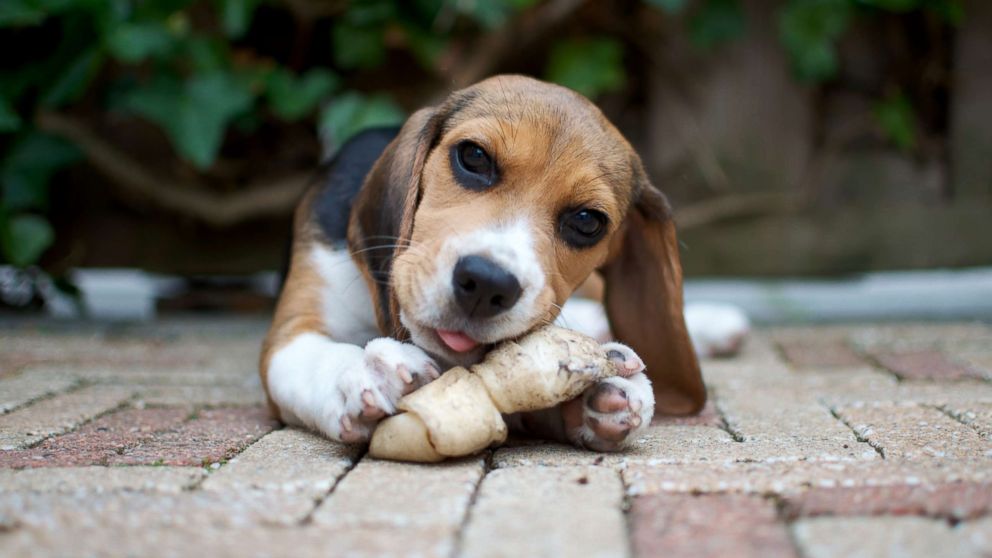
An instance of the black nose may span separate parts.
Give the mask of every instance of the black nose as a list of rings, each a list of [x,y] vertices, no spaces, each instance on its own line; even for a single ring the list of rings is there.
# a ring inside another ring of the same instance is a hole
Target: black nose
[[[467,256],[459,259],[453,270],[452,284],[457,303],[469,317],[484,318],[493,316],[511,308],[521,296],[521,288],[518,280],[514,275],[490,260],[480,256]]]

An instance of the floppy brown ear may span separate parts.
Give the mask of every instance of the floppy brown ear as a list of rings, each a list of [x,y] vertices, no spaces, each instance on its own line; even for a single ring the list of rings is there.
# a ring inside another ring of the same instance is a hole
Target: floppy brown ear
[[[635,200],[607,262],[600,270],[606,282],[605,304],[614,337],[633,348],[647,365],[646,372],[652,381],[656,402],[656,412],[663,414],[689,414],[699,411],[705,403],[706,393],[697,359],[684,321],[682,275],[675,225],[666,198],[644,178],[643,171],[638,169],[639,178],[635,193]]]
[[[389,280],[393,259],[408,243],[412,233],[414,217],[421,195],[421,175],[425,161],[440,132],[441,121],[435,108],[427,108],[414,113],[406,122],[372,168],[355,200],[350,214],[348,232],[348,245],[372,292],[379,329],[401,339],[407,335],[398,321],[398,311]]]

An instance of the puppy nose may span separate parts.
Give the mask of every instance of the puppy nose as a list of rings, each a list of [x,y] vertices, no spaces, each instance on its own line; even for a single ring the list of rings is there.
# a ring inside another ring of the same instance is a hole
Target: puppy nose
[[[459,259],[454,267],[452,281],[455,298],[458,304],[469,317],[485,318],[493,316],[511,308],[521,296],[521,285],[514,275],[490,260],[480,256],[467,256]]]

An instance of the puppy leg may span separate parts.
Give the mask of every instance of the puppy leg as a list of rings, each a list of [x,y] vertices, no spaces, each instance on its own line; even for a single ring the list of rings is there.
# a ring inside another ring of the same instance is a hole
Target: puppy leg
[[[684,316],[694,349],[700,358],[731,357],[737,354],[743,345],[751,329],[750,321],[742,309],[730,304],[702,303],[694,303],[685,305]],[[603,342],[611,339],[610,326],[603,306],[600,301],[573,296],[567,300],[556,320],[556,324],[579,332]]]
[[[558,317],[554,322],[558,325],[582,333],[601,342],[607,342],[612,338],[608,319],[601,301],[573,296],[565,302]]]
[[[608,350],[611,359],[623,370],[622,375],[604,380],[589,388],[577,398],[550,409],[533,413],[525,413],[508,417],[508,425],[518,432],[573,444],[579,447],[606,452],[619,451],[636,438],[636,434],[648,426],[653,415],[655,403],[650,381],[644,373],[644,364],[630,348],[618,343],[605,343],[604,348]]]
[[[274,353],[269,364],[267,378],[268,392],[284,422],[305,426],[318,431],[332,439],[345,442],[362,442],[368,440],[377,422],[386,415],[395,413],[397,401],[404,395],[438,377],[439,373],[433,360],[417,347],[387,338],[373,339],[364,348],[346,343],[338,343],[320,334],[309,332],[299,335]]]
[[[745,312],[738,307],[730,304],[710,303],[690,303],[685,306],[684,317],[696,353],[700,358],[721,357],[731,357],[739,352],[750,330],[750,322]]]

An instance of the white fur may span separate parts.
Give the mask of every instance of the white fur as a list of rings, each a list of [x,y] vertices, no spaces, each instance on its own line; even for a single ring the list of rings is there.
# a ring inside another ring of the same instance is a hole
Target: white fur
[[[577,445],[591,449],[599,449],[603,444],[589,425],[587,421],[589,417],[594,417],[602,423],[630,424],[632,416],[636,415],[640,419],[637,425],[632,427],[624,440],[619,445],[619,449],[628,446],[649,426],[653,416],[655,407],[655,400],[650,380],[643,371],[627,378],[617,376],[609,378],[600,382],[614,385],[626,393],[628,401],[628,408],[612,413],[600,413],[594,410],[588,405],[583,405],[583,425],[569,434],[571,441]],[[633,411],[632,407],[637,407],[638,411]]]
[[[738,352],[750,330],[750,323],[748,317],[740,308],[728,304],[706,303],[692,303],[685,306],[685,320],[696,352],[700,357],[731,356]]]
[[[408,387],[396,372],[399,366],[405,366],[415,378],[416,387],[429,381],[434,363],[420,348],[388,338],[381,338],[370,341],[363,349],[356,345],[335,342],[318,333],[303,333],[275,353],[271,359],[267,379],[270,396],[279,408],[283,422],[310,427],[337,441],[342,439],[342,421],[347,417],[358,435],[367,439],[373,425],[364,423],[360,415],[364,405],[362,398],[364,392],[371,393],[377,407],[388,414],[395,412],[396,403]]]
[[[750,331],[750,322],[743,310],[733,305],[710,303],[694,303],[685,305],[684,314],[687,326],[695,351],[700,357],[731,356],[738,352]],[[603,341],[611,337],[608,319],[604,308],[600,303],[587,299],[573,297],[566,302],[556,323]]]
[[[644,373],[644,363],[631,347],[615,342],[602,343],[603,349],[616,364],[629,366],[628,370],[637,371],[633,375],[625,377],[617,376],[603,380],[591,387],[582,395],[583,405],[583,413],[581,425],[566,434],[569,440],[578,446],[601,451],[621,449],[637,439],[638,434],[648,427],[654,414],[655,402],[650,380]],[[615,412],[598,412],[590,406],[590,397],[597,392],[603,384],[613,385],[624,393],[628,403],[627,407]],[[620,443],[600,439],[590,424],[590,419],[595,419],[599,424],[630,428],[625,437]],[[621,358],[613,357],[612,353],[620,353]]]
[[[440,293],[446,300],[454,300],[451,279],[455,265],[461,257],[477,255],[486,257],[516,277],[522,290],[520,298],[512,308],[498,316],[497,321],[503,326],[489,332],[493,341],[519,334],[539,311],[533,306],[545,283],[544,271],[536,256],[530,224],[523,218],[507,225],[481,229],[462,236],[452,236],[446,240],[439,254],[436,275]]]
[[[391,414],[404,392],[430,381],[436,363],[419,347],[386,338],[373,339],[378,334],[372,300],[364,279],[347,251],[315,246],[309,254],[323,281],[321,288],[322,318],[335,340],[317,333],[303,333],[274,353],[268,367],[268,391],[287,423],[303,425],[316,430],[333,439],[342,440],[343,424],[350,424],[352,437],[368,438],[375,423],[362,419],[363,394],[369,391],[378,409]],[[498,318],[484,340],[492,342],[521,333],[534,316],[534,304],[546,281],[526,219],[506,226],[482,229],[466,236],[447,239],[437,259],[434,277],[421,286],[427,317],[452,304],[451,273],[459,257],[476,254],[486,256],[518,277],[523,291],[516,305]],[[696,352],[702,356],[723,355],[736,352],[750,327],[746,316],[734,306],[692,303],[684,311]],[[641,372],[627,378],[616,377],[606,380],[624,391],[636,413],[629,408],[617,413],[601,414],[585,406],[583,417],[628,425],[633,413],[640,417],[640,424],[631,430],[628,441],[649,424],[655,405],[649,379]],[[609,339],[609,326],[604,309],[598,302],[571,298],[563,309],[558,323],[601,340]],[[579,444],[596,446],[596,434],[585,424],[570,436]],[[413,386],[405,384],[397,371],[403,365],[415,378]],[[420,346],[432,347],[415,338]]]
[[[479,229],[470,233],[446,238],[434,259],[432,272],[419,278],[416,288],[419,292],[400,313],[400,319],[416,343],[434,354],[445,354],[446,350],[434,338],[431,332],[437,327],[464,331],[482,343],[493,343],[522,334],[545,311],[534,304],[546,286],[546,277],[536,253],[530,224],[527,219],[522,218],[512,222]],[[520,297],[513,307],[489,319],[482,325],[467,319],[456,306],[451,278],[458,259],[472,255],[484,256],[516,276],[522,291]]]
[[[554,324],[585,334],[601,342],[608,341],[611,337],[609,322],[602,304],[593,300],[577,297],[568,298]]]
[[[321,290],[322,317],[327,329],[337,341],[358,344],[362,344],[379,335],[372,301],[365,280],[346,249],[334,250],[315,243],[310,255],[311,261],[324,281]]]

